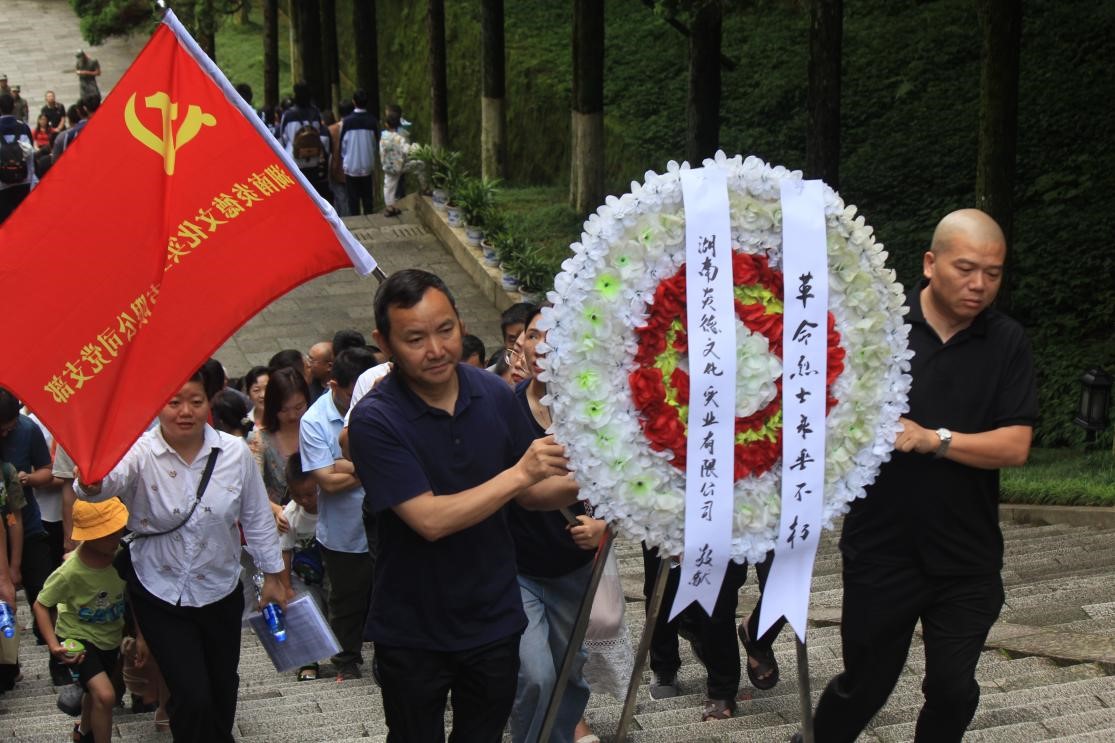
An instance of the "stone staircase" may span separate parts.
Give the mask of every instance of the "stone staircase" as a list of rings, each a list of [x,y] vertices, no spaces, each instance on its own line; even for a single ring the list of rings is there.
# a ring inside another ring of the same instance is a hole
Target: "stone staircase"
[[[1060,526],[1023,526],[1004,524],[1007,558],[1004,579],[1008,591],[1006,604],[976,671],[982,688],[981,704],[964,740],[984,742],[1074,741],[1115,742],[1115,530]],[[245,742],[386,740],[379,690],[370,678],[335,683],[324,666],[322,681],[298,683],[291,674],[277,675],[253,635],[245,633],[240,667],[241,681],[236,736]],[[641,688],[629,737],[633,743],[680,742],[784,742],[799,725],[796,660],[792,633],[786,630],[776,645],[783,682],[767,693],[751,689],[745,678],[735,719],[701,724],[700,710],[704,696],[704,672],[683,641],[679,697],[655,701]],[[46,650],[25,643],[22,656],[24,677],[16,689],[0,697],[0,738],[47,743],[66,740],[73,721],[57,710],[46,667]],[[809,641],[810,681],[815,701],[825,683],[841,669],[839,637],[840,563],[833,534],[826,535],[816,561]],[[922,700],[920,684],[924,663],[920,642],[916,637],[904,672],[892,696],[860,740],[893,743],[911,740]],[[635,639],[642,630],[642,558],[637,544],[618,542],[617,551],[628,600],[627,622]],[[115,733],[120,741],[169,741],[171,735],[155,733],[152,714],[134,715],[119,708]],[[593,695],[586,716],[605,742],[615,733],[622,705],[611,697]],[[740,612],[748,612],[757,595],[753,575],[740,594]],[[22,626],[28,626],[30,617],[24,605],[18,613]]]

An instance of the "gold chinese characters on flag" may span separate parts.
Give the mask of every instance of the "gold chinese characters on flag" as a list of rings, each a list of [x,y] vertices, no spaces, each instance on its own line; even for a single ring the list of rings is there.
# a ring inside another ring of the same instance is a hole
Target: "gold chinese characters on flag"
[[[330,271],[350,266],[365,274],[374,270],[374,261],[319,198],[221,74],[169,12],[149,42],[64,155],[0,229],[0,280],[21,299],[9,303],[5,324],[9,348],[21,349],[0,359],[0,382],[34,410],[90,480],[105,474],[147,426],[163,403],[234,331],[266,305],[295,286]]]

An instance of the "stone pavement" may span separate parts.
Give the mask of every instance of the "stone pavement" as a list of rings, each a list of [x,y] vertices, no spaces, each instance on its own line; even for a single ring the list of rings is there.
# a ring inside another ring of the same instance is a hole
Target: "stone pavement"
[[[244,325],[213,355],[224,364],[229,376],[241,376],[252,365],[265,364],[272,354],[285,348],[294,348],[306,352],[313,343],[331,339],[334,332],[344,328],[353,328],[364,333],[370,343],[373,326],[373,299],[378,283],[374,277],[361,278],[350,268],[321,277],[296,288],[274,302]],[[489,354],[499,345],[499,313],[491,301],[483,295],[458,263],[415,215],[409,198],[402,202],[403,211],[400,217],[388,218],[381,215],[345,218],[345,223],[366,246],[387,274],[408,267],[422,268],[440,275],[453,292],[467,330],[482,339]],[[290,249],[284,245],[272,249]]]
[[[1094,743],[1115,741],[1115,660],[1110,655],[1110,639],[1115,628],[1115,529],[1004,524],[1006,605],[976,671],[982,689],[981,704],[964,740],[985,743],[1028,743],[1033,740]],[[323,680],[299,683],[289,674],[276,674],[253,635],[246,633],[242,644],[241,683],[235,734],[238,740],[277,743],[304,741],[386,741],[386,730],[378,688],[369,678],[336,683],[323,666]],[[704,689],[704,671],[683,641],[679,697],[653,701],[647,693],[645,673],[629,738],[634,743],[676,743],[682,741],[748,743],[785,742],[798,727],[797,675],[792,633],[784,630],[774,649],[780,661],[782,682],[769,692],[754,691],[744,678],[735,719],[704,724],[699,721]],[[25,643],[21,651],[24,679],[0,700],[0,739],[45,743],[60,741],[72,727],[71,719],[57,711],[43,648]],[[813,587],[809,641],[810,681],[815,701],[826,682],[841,669],[838,620],[840,597],[840,562],[834,534],[826,532],[818,555]],[[895,743],[912,740],[916,716],[922,703],[920,684],[924,666],[920,638],[916,638],[894,693],[860,740],[869,743]],[[618,540],[617,553],[628,602],[626,620],[636,643],[642,628],[642,558],[637,542]],[[115,736],[122,741],[166,743],[171,737],[154,732],[152,713],[135,715],[117,709]],[[611,742],[622,708],[612,697],[593,695],[586,716],[604,741]],[[1060,636],[1074,636],[1076,657],[1048,655]],[[741,590],[740,615],[748,613],[757,596],[753,579]],[[17,612],[21,627],[27,628],[31,617],[24,603]],[[1031,639],[1009,648],[1010,637]],[[1050,644],[1033,639],[1044,634],[1055,638]]]
[[[4,40],[0,47],[0,72],[8,76],[10,85],[21,85],[21,96],[29,102],[33,127],[46,90],[54,90],[58,100],[68,106],[76,102],[78,97],[78,81],[74,72],[75,54],[80,48],[100,62],[102,73],[97,79],[102,95],[107,95],[146,42],[146,34],[140,34],[124,39],[110,39],[100,46],[91,46],[82,39],[76,17],[68,0],[0,0],[0,10],[4,31]]]

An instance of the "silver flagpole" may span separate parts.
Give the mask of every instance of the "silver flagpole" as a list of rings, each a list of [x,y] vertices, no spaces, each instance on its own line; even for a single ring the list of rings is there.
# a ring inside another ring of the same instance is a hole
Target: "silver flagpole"
[[[549,740],[557,714],[575,659],[583,644],[594,598],[614,540],[614,535],[611,528],[606,528],[603,541],[597,553],[593,570],[584,594],[564,657],[552,691],[538,739],[538,743],[544,743]]]
[[[646,621],[636,654],[626,697],[615,738],[615,743],[625,743],[629,725],[633,716],[636,697],[642,682],[642,671],[649,651],[655,625],[660,611],[671,562],[669,556],[659,559],[658,572],[652,593],[648,600]]]

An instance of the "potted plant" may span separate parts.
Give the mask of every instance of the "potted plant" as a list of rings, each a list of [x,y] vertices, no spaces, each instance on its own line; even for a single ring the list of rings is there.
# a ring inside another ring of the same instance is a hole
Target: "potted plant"
[[[419,183],[419,189],[422,194],[430,195],[432,184],[431,178],[435,149],[429,144],[415,144],[410,149],[407,160],[406,172],[416,173]]]
[[[452,227],[464,227],[464,220],[461,207],[461,195],[468,191],[469,183],[475,179],[470,176],[462,169],[454,168],[449,173],[444,183],[445,188],[448,192],[446,210],[448,224]]]
[[[474,247],[479,246],[486,228],[486,217],[494,206],[498,179],[478,178],[467,178],[462,184],[456,199],[461,209],[461,213],[465,223],[468,243]]]
[[[483,217],[484,235],[480,242],[483,263],[490,267],[497,267],[499,263],[499,256],[496,248],[496,244],[507,230],[506,219],[501,211],[493,204],[485,212]]]
[[[460,176],[459,169],[460,153],[439,148],[432,148],[430,159],[430,181],[433,188],[432,197],[435,208],[441,211],[445,211],[449,200],[450,186]]]
[[[499,266],[502,272],[501,285],[506,291],[516,291],[519,286],[519,280],[517,275],[520,256],[529,250],[526,240],[513,234],[510,230],[505,230],[495,237],[495,249],[499,262]]]
[[[552,287],[555,271],[552,263],[543,252],[540,247],[529,247],[518,255],[515,264],[515,272],[519,282],[519,290],[524,301],[538,304],[545,300],[545,294]]]

